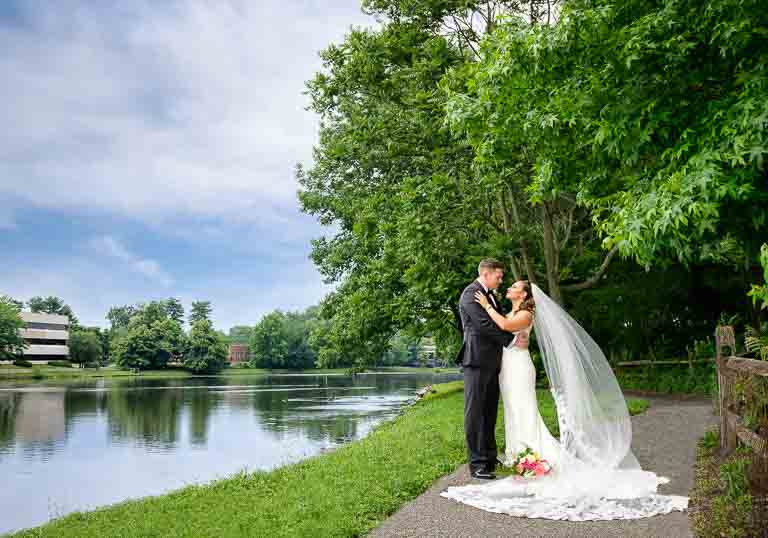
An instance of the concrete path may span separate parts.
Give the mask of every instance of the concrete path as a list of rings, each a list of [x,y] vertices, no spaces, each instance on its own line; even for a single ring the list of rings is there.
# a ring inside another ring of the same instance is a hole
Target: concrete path
[[[536,519],[517,518],[502,514],[490,513],[438,496],[449,486],[471,483],[467,468],[464,466],[452,474],[439,480],[426,492],[405,506],[370,534],[374,537],[419,537],[464,538],[505,537],[580,537],[598,538],[603,537],[681,538],[692,536],[688,523],[687,513],[676,513],[639,520],[598,522],[564,522]],[[659,493],[686,495],[693,484],[693,470],[697,440],[717,422],[710,399],[681,400],[670,398],[646,397],[652,404],[645,414],[633,418],[633,449],[643,468],[669,478],[671,482],[660,487]]]

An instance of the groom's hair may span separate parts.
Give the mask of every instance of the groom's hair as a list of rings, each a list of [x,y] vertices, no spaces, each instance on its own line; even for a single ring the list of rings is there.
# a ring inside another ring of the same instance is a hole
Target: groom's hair
[[[481,261],[478,267],[478,274],[481,275],[484,271],[491,270],[491,271],[499,269],[503,271],[505,270],[504,264],[498,260],[493,258],[486,258]]]

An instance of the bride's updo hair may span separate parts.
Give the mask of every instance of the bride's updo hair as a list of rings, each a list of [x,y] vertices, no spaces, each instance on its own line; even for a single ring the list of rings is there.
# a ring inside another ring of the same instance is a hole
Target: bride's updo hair
[[[525,310],[529,311],[533,316],[536,307],[532,292],[532,288],[530,282],[527,280],[521,280],[522,288],[525,293],[526,293],[526,297],[520,305],[517,311]]]

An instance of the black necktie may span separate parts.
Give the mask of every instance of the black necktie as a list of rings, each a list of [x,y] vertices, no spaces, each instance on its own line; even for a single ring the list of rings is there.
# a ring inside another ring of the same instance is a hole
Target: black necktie
[[[486,293],[487,296],[494,309],[497,309],[497,307],[495,299],[491,290],[489,289]]]

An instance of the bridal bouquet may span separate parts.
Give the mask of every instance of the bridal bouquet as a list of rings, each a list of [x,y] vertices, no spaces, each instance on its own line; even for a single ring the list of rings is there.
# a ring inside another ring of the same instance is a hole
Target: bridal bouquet
[[[529,447],[518,453],[512,464],[512,468],[516,474],[524,478],[531,478],[544,475],[550,472],[551,468],[550,464]]]

